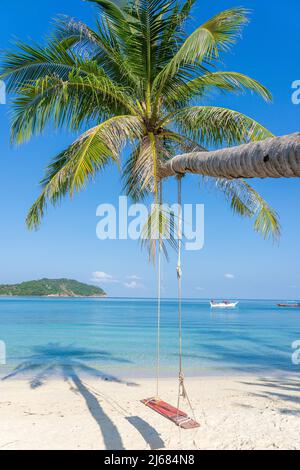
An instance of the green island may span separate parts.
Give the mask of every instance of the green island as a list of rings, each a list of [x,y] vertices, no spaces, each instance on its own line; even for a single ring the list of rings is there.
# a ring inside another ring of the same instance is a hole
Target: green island
[[[59,297],[105,297],[106,293],[100,287],[89,285],[73,280],[63,278],[59,279],[51,279],[43,278],[45,279],[23,282],[18,284],[4,285],[0,285],[0,296],[36,296]]]

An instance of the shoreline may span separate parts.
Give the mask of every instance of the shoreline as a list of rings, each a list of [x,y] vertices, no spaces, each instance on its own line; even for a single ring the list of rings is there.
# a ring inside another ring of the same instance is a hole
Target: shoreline
[[[21,296],[13,295],[0,295],[0,298],[15,299],[32,299],[53,298],[71,299],[82,298],[90,299],[95,298],[108,298],[108,295],[94,295],[90,296],[72,295],[71,295],[50,294],[46,295],[40,295],[42,296],[36,295],[32,295],[24,296],[26,295]]]
[[[118,300],[141,301],[150,301],[157,302],[157,298],[155,297],[118,296],[103,295],[95,296],[64,296],[56,295],[30,296],[25,295],[21,296],[15,295],[8,295],[0,294],[0,298],[13,298],[17,299],[19,298],[23,299],[56,297],[57,298],[61,297],[64,298],[107,298],[110,300]],[[290,298],[284,298],[282,297],[274,299],[264,298],[249,298],[235,297],[231,297],[232,301],[247,302],[290,302]],[[183,297],[181,301],[188,302],[204,302],[209,304],[211,300],[210,296],[206,298],[194,297]],[[160,301],[167,301],[178,302],[177,297],[162,297]]]
[[[222,377],[200,377],[186,378],[186,386],[200,426],[197,430],[181,430],[169,421],[143,405],[140,400],[155,395],[155,380],[146,378],[119,382],[84,377],[71,368],[65,371],[64,379],[36,377],[31,382],[27,379],[19,379],[0,381],[0,406],[1,420],[0,449],[107,449],[112,450],[123,449],[177,449],[294,449],[300,447],[299,421],[300,413],[300,384],[298,378],[290,374],[284,374],[275,378],[269,374],[264,377],[258,377],[253,374]],[[177,379],[163,378],[160,382],[160,397],[175,406],[177,400]],[[189,411],[183,402],[179,408]]]
[[[223,379],[248,378],[246,377],[261,379],[267,377],[278,379],[287,376],[293,378],[299,378],[299,370],[283,370],[275,369],[255,371],[251,370],[247,371],[239,371],[229,370],[227,371],[207,369],[202,371],[202,373],[192,374],[186,370],[184,375],[186,380],[192,381],[211,379]],[[153,372],[149,372],[149,374],[123,373],[110,367],[106,368],[102,366],[97,369],[93,366],[92,367],[95,374],[99,371],[99,376],[93,380],[98,380],[99,378],[104,381],[110,381],[111,376],[116,379],[116,383],[121,382],[129,382],[131,381],[146,382],[156,381],[156,377]],[[18,372],[15,376],[13,371],[17,370],[19,363],[5,370],[5,366],[0,366],[0,381],[11,380],[24,382],[28,382],[32,376],[31,372],[21,374]],[[163,373],[160,377],[159,380],[163,382],[172,382],[177,383],[178,379],[178,374],[175,372],[168,375]],[[61,371],[52,371],[51,375],[47,377],[47,381],[59,382],[64,379]],[[91,378],[90,372],[82,372],[81,375],[83,379],[87,378],[89,381]],[[59,366],[68,368],[71,365],[65,364]]]

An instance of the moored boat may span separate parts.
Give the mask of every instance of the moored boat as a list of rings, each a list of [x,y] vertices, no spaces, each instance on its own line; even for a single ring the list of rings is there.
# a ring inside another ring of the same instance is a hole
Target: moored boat
[[[285,303],[281,303],[277,304],[278,307],[283,308],[296,308],[300,309],[300,302],[289,302]]]
[[[238,301],[236,302],[227,301],[217,302],[213,300],[210,302],[211,308],[235,308],[239,303]]]

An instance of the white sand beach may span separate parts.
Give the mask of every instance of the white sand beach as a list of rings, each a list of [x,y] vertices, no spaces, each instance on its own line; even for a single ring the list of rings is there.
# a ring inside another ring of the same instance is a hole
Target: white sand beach
[[[80,378],[76,375],[73,379],[63,380],[55,379],[29,385],[28,381],[14,379],[0,382],[0,449],[135,449],[192,449],[300,449],[300,381],[294,376],[257,378],[248,376],[240,377],[215,377],[187,379],[187,385],[195,410],[195,414],[201,425],[198,430],[180,430],[172,423],[146,407],[139,400],[154,395],[154,380],[137,380],[135,385]],[[177,385],[175,379],[163,379],[161,383],[161,397],[172,404],[176,404]]]

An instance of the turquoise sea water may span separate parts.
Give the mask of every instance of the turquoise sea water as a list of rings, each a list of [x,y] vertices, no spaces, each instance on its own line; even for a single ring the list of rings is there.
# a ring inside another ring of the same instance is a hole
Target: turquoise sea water
[[[0,303],[0,340],[5,341],[7,352],[7,364],[0,367],[0,377],[11,373],[20,378],[29,375],[36,377],[65,374],[71,369],[94,376],[135,377],[151,377],[155,375],[156,341],[156,305],[154,300],[128,299],[91,299],[1,298]],[[278,310],[275,301],[241,301],[238,309],[229,311],[211,311],[208,301],[185,300],[183,304],[184,365],[186,375],[248,373],[263,374],[281,371],[299,372],[300,367],[292,363],[292,342],[300,339],[300,310]],[[177,304],[175,300],[163,300],[162,305],[161,364],[162,376],[175,376],[177,372],[178,356]]]

